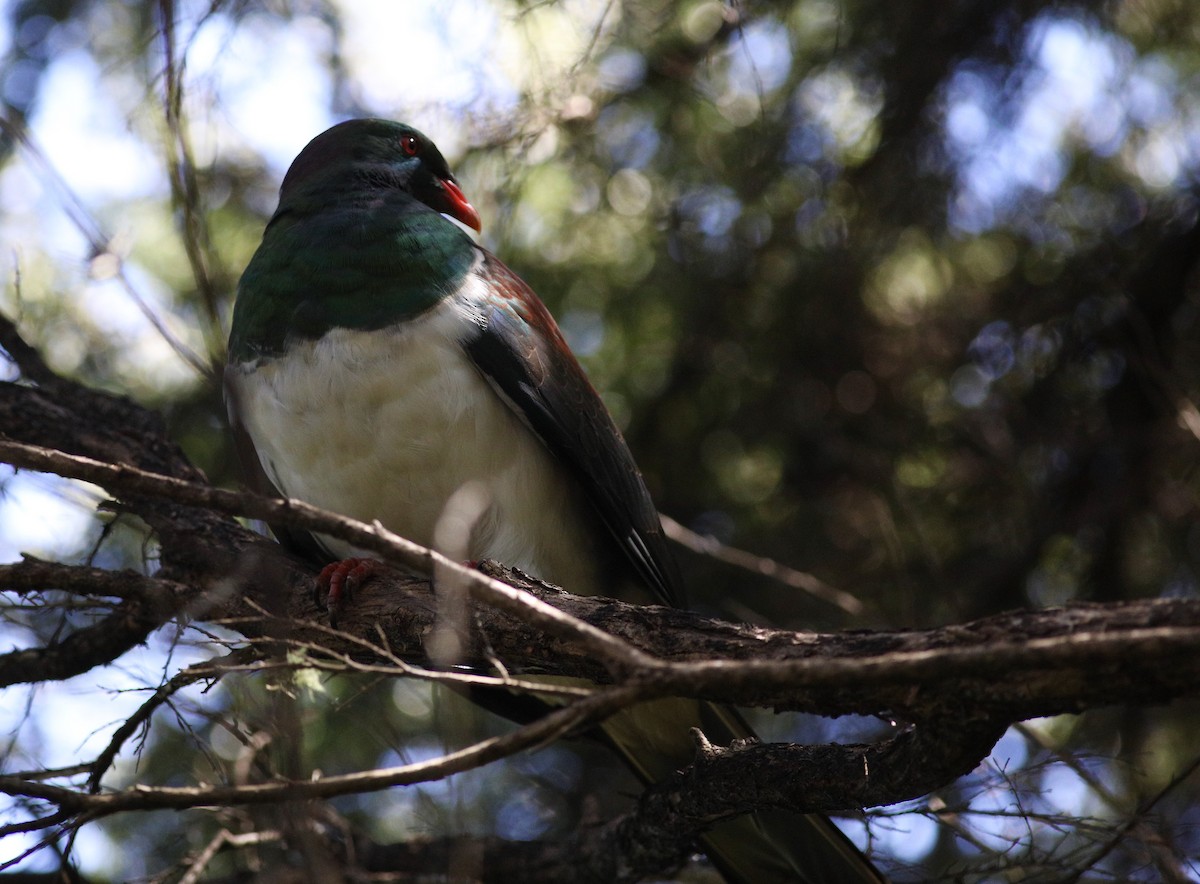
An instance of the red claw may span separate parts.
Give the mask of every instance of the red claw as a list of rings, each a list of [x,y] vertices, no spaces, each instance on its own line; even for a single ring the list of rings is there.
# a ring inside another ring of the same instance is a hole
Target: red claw
[[[336,626],[338,618],[345,606],[353,598],[353,593],[365,583],[378,571],[380,563],[375,559],[351,557],[328,564],[320,572],[315,583],[315,595],[317,605],[328,610],[331,625]],[[324,589],[324,605],[322,605],[322,593]]]

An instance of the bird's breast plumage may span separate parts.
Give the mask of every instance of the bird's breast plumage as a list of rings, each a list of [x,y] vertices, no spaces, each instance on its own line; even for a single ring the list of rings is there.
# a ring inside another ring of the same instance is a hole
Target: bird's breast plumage
[[[420,317],[375,331],[333,329],[316,339],[295,341],[278,357],[231,366],[230,379],[240,419],[254,443],[264,470],[282,493],[369,522],[377,519],[392,531],[424,545],[433,544],[435,526],[452,494],[468,481],[477,482],[485,491],[490,505],[475,525],[468,554],[473,559],[495,558],[580,593],[598,592],[592,535],[576,486],[537,438],[488,383],[464,352],[461,342],[477,332],[478,305],[487,294],[474,279]],[[358,552],[341,541],[319,538],[331,555],[346,556]]]

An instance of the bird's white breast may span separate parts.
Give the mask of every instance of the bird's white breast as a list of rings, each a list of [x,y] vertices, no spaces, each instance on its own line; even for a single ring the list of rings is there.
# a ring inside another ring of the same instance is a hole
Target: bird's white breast
[[[433,545],[435,526],[453,492],[472,479],[484,487],[490,505],[472,533],[470,559],[490,558],[513,565],[578,593],[598,591],[589,531],[580,514],[578,492],[565,472],[468,359],[458,341],[470,332],[469,310],[449,299],[418,319],[376,332],[335,329],[316,341],[293,344],[285,355],[259,364],[235,366],[229,373],[239,418],[253,440],[265,471],[283,494],[365,521],[378,520],[391,530],[422,545]],[[358,552],[342,541],[320,538],[331,554],[344,557]]]

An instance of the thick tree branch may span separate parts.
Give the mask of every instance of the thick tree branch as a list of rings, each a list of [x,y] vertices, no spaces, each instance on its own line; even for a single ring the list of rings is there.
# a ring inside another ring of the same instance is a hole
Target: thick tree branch
[[[130,571],[114,572],[84,566],[66,566],[34,560],[0,567],[0,588],[20,591],[58,589],[89,596],[111,596],[122,600],[109,615],[90,625],[76,629],[60,641],[45,646],[19,650],[0,655],[0,688],[15,684],[65,679],[113,661],[179,612],[190,594],[185,587],[168,581],[158,580]]]
[[[890,751],[914,760],[913,769],[904,768],[905,790],[920,795],[969,771],[1000,735],[994,726],[960,732],[961,753],[946,753],[940,739],[927,741],[911,730],[876,747],[754,745],[729,749],[699,744],[696,764],[646,793],[632,812],[600,826],[584,826],[563,841],[514,844],[487,838],[471,844],[478,857],[475,867],[482,882],[549,881],[564,884],[588,884],[595,881],[633,881],[648,871],[669,868],[685,856],[696,836],[716,819],[767,807],[798,809],[836,806],[838,801],[848,801],[847,807],[896,802],[898,782],[885,774],[875,775],[875,763],[894,771],[887,757]],[[406,871],[445,867],[444,852],[464,846],[456,841],[365,846],[359,852],[367,870]]]
[[[800,633],[718,621],[676,609],[636,606],[610,599],[576,597],[538,583],[515,571],[485,565],[536,597],[621,638],[659,662],[638,675],[657,693],[827,714],[890,712],[912,720],[937,717],[949,698],[1012,720],[1117,703],[1159,702],[1200,692],[1200,603],[1193,600],[1153,600],[1105,605],[1084,605],[1007,614],[941,629],[827,634]],[[478,609],[476,642],[467,648],[467,662],[486,667],[488,652],[498,655],[512,672],[550,672],[604,682],[611,677],[603,666],[571,643],[540,637],[538,631],[503,612]],[[379,628],[396,654],[417,653],[410,636],[432,628],[435,614],[428,588],[398,573],[382,575],[364,590],[342,626],[353,634]],[[328,645],[353,653],[335,640]]]
[[[1197,674],[1190,661],[1200,641],[1200,605],[1183,601],[1165,601],[1098,608],[1074,608],[1020,614],[924,633],[873,633],[818,636],[720,623],[672,609],[655,609],[653,621],[646,621],[646,609],[607,599],[580,599],[555,591],[514,571],[492,569],[509,583],[488,578],[385,531],[299,503],[228,492],[128,468],[0,441],[0,456],[138,493],[182,496],[184,500],[334,534],[413,564],[436,562],[464,576],[499,611],[479,613],[481,629],[492,652],[500,653],[512,671],[550,671],[608,682],[614,667],[635,674],[660,695],[700,695],[712,699],[825,712],[893,710],[920,716],[914,684],[927,694],[950,690],[987,694],[989,703],[1028,716],[1049,713],[1064,702],[1088,703],[1088,678],[1063,679],[1065,667],[1090,676],[1096,667],[1123,661],[1126,652],[1154,663],[1145,667],[1127,665],[1104,683],[1098,702],[1168,696]],[[411,639],[434,627],[434,600],[416,595],[416,607],[405,606],[403,591],[380,592],[383,609],[363,598],[348,622],[382,627],[392,646],[413,657],[424,653]],[[965,682],[1005,670],[1025,673],[1014,696],[1005,695],[1003,685],[974,686]],[[485,648],[479,642],[465,662],[486,666]],[[1029,678],[1044,675],[1044,692],[1032,691]],[[392,580],[397,590],[414,582],[397,573]],[[361,654],[361,648],[338,648],[335,635],[331,650]],[[546,641],[545,629],[557,632],[558,640]],[[1123,685],[1134,697],[1119,697]],[[399,619],[394,635],[387,627]],[[838,694],[850,690],[851,702]],[[814,701],[813,690],[825,691]]]

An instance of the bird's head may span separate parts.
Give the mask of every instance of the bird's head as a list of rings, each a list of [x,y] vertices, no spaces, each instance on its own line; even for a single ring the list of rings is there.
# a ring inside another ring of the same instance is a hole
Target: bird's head
[[[311,140],[293,162],[281,186],[280,211],[301,194],[310,198],[325,193],[332,194],[348,188],[394,188],[402,190],[436,211],[448,215],[477,231],[481,229],[480,216],[459,187],[436,145],[418,129],[399,123],[377,119],[354,119],[336,125]]]

